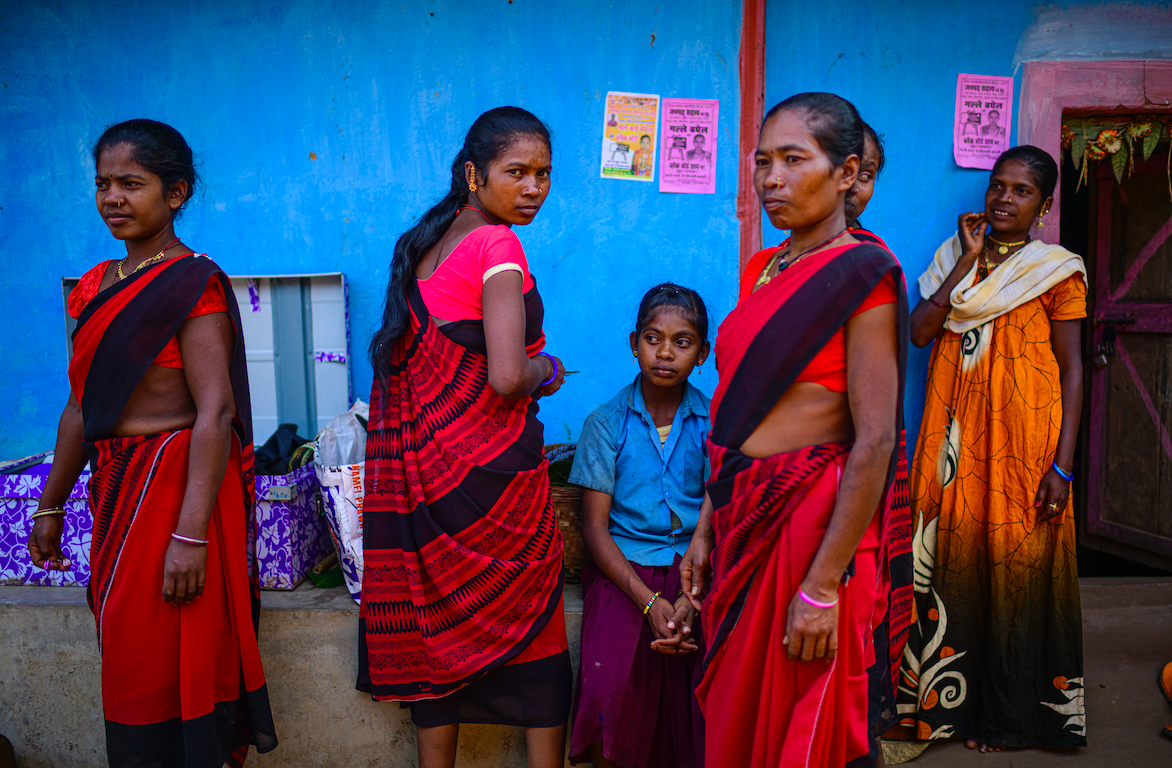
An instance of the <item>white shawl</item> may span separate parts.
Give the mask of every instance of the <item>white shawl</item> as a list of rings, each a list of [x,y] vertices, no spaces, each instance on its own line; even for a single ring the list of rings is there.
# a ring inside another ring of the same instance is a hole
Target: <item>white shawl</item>
[[[984,324],[1041,295],[1074,274],[1081,273],[1086,283],[1086,268],[1081,257],[1057,245],[1051,245],[1035,240],[1018,251],[991,272],[985,280],[977,282],[978,263],[961,279],[948,298],[952,307],[945,324],[946,329],[958,333],[963,333]],[[962,251],[959,235],[953,235],[938,248],[932,262],[918,280],[922,297],[927,300],[938,290],[957,262]]]

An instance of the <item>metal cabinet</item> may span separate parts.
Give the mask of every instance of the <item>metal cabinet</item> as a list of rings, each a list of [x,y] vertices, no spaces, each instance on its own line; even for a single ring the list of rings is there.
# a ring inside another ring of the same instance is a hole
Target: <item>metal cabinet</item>
[[[300,435],[311,438],[336,415],[347,410],[353,401],[351,377],[347,290],[345,276],[340,273],[248,276],[231,276],[232,287],[241,313],[251,397],[254,440],[259,446],[283,423],[296,423]],[[77,322],[65,312],[67,354],[72,355],[71,337]],[[65,278],[62,282],[65,304],[78,278]]]

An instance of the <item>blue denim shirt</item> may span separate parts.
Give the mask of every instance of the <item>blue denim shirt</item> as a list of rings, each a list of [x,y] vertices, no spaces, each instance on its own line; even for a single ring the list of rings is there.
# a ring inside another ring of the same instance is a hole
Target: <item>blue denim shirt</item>
[[[688,383],[665,444],[661,447],[658,431],[642,397],[641,375],[587,417],[579,441],[568,482],[613,496],[608,529],[623,554],[632,562],[645,566],[667,566],[686,550],[697,523],[709,469],[705,442],[710,429],[708,397]],[[673,510],[683,526],[672,531],[671,516]]]

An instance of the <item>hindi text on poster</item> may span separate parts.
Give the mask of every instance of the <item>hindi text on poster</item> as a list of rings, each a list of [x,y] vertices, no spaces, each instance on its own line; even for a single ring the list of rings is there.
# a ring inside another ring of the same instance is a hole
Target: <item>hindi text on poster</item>
[[[654,181],[656,160],[656,145],[658,137],[660,99],[659,95],[621,92],[608,92],[605,105],[600,174],[602,178],[616,178],[649,182]]]
[[[1013,95],[1013,77],[1007,77],[958,74],[957,84],[954,129],[954,159],[960,167],[991,169],[999,155],[1009,148]]]
[[[664,98],[659,156],[662,165],[659,183],[659,192],[714,194],[718,133],[719,100],[699,99]]]

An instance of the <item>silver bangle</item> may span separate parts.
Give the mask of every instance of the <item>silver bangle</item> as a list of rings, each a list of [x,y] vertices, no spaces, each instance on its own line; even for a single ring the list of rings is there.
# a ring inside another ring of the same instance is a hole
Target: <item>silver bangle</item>
[[[170,536],[175,540],[185,543],[196,545],[205,546],[209,544],[208,540],[187,537],[173,532]]]

